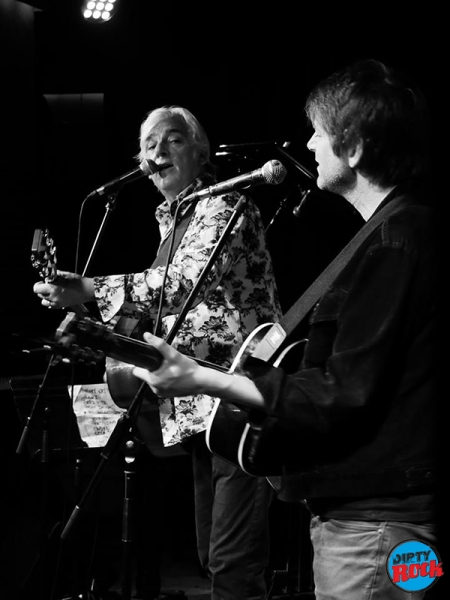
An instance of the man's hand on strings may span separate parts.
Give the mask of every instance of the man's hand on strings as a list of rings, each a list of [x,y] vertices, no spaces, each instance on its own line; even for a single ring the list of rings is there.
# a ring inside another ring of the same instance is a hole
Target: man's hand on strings
[[[180,353],[161,339],[149,333],[144,333],[144,339],[161,353],[163,361],[158,369],[151,371],[138,367],[133,368],[133,374],[147,383],[154,393],[162,397],[173,397],[200,394],[206,394],[227,401],[235,401],[247,406],[262,408],[264,404],[263,397],[253,382],[245,376],[236,375],[197,364],[195,360]]]
[[[153,371],[149,371],[143,368],[135,367],[132,374],[146,382],[155,393],[163,397],[169,397],[202,393],[205,382],[203,379],[206,375],[201,371],[209,371],[200,366],[192,359],[180,353],[163,340],[149,333],[144,333],[144,340],[160,352],[163,358],[163,361],[159,368]]]

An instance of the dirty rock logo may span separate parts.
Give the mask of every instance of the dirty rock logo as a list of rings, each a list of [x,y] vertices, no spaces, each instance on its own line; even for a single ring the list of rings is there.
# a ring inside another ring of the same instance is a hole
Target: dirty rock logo
[[[442,564],[439,556],[436,550],[433,546],[417,540],[409,540],[399,544],[392,549],[388,557],[386,564],[388,575],[394,585],[400,589],[407,592],[417,592],[426,590],[435,584],[444,573]]]

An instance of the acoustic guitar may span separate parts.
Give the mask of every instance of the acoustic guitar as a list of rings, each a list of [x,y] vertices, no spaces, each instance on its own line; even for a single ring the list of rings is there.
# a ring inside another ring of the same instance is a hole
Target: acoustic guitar
[[[276,421],[261,411],[249,408],[239,403],[231,403],[217,399],[207,428],[206,439],[209,450],[224,459],[238,466],[250,475],[267,477],[272,485],[276,488],[276,476],[281,475],[283,462],[283,452],[279,452],[283,445],[284,433],[277,428]],[[69,361],[73,360],[87,364],[96,364],[108,357],[153,371],[159,368],[162,363],[162,356],[158,350],[145,342],[116,333],[102,323],[88,317],[81,317],[75,313],[69,312],[56,331],[54,340],[48,341],[45,345],[64,360]],[[225,373],[240,373],[245,371],[245,362],[274,324],[268,323],[257,327],[248,337],[239,351],[230,369],[225,368],[200,359],[193,358],[199,364]],[[282,367],[287,370],[293,370],[298,367],[306,340],[301,340],[286,347],[273,363],[273,367]],[[115,401],[114,381],[108,382],[111,395]]]
[[[161,365],[162,357],[159,351],[143,341],[130,335],[130,320],[141,338],[142,327],[126,317],[122,317],[113,325],[106,325],[91,317],[86,306],[72,307],[55,333],[55,339],[46,345],[65,360],[73,360],[90,364],[105,362],[108,387],[113,400],[120,408],[127,408],[142,383],[131,374],[134,365],[153,371]],[[285,435],[277,426],[277,420],[261,410],[251,409],[239,403],[226,402],[216,399],[206,433],[206,443],[211,452],[232,463],[251,475],[267,477],[272,486],[277,488],[277,477],[281,475],[284,455],[283,448]],[[271,347],[280,343],[272,337],[281,335],[275,323],[266,323],[256,328],[246,339],[229,369],[195,358],[198,364],[231,374],[245,372],[245,363],[249,356],[258,356],[258,350],[265,345]],[[35,229],[31,255],[32,264],[46,282],[58,282],[56,247],[47,230]],[[300,364],[306,339],[288,345],[267,362],[290,372],[296,370]],[[154,397],[149,387],[147,396]]]

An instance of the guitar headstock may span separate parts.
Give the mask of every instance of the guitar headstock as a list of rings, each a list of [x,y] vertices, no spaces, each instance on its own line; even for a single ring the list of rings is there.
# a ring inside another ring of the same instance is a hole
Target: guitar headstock
[[[50,236],[48,230],[36,229],[34,233],[31,251],[31,259],[32,265],[38,272],[41,278],[47,282],[52,282],[56,280],[57,276],[57,267],[56,250],[53,239]]]

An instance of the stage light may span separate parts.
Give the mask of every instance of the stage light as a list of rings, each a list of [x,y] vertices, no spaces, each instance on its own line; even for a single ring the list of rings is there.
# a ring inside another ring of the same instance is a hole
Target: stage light
[[[95,22],[99,23],[108,21],[113,17],[117,9],[118,0],[84,0],[83,2],[82,13],[85,19],[91,22]]]

